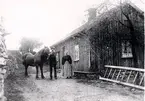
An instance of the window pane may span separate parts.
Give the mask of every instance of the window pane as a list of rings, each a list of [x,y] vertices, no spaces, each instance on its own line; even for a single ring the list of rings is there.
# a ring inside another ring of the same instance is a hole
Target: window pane
[[[133,57],[132,52],[132,48],[131,50],[132,47],[130,42],[126,40],[122,42],[122,58],[124,58]]]
[[[78,61],[79,59],[79,45],[75,45],[75,49],[74,56],[74,61]]]

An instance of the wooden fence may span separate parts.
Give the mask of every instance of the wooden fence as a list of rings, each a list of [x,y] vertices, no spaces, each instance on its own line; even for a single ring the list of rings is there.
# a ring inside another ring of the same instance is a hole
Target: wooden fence
[[[109,65],[105,65],[105,71],[104,76],[100,77],[101,80],[104,80],[113,82],[124,85],[134,87],[140,89],[145,90],[144,83],[144,77],[145,69],[142,69],[130,67],[114,66]]]

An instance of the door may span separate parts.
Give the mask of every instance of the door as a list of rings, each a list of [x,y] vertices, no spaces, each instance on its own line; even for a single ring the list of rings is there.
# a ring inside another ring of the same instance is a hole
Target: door
[[[62,51],[62,58],[65,54],[65,46],[63,46]]]
[[[60,69],[60,51],[58,52],[56,52],[56,56],[57,64],[57,68]]]

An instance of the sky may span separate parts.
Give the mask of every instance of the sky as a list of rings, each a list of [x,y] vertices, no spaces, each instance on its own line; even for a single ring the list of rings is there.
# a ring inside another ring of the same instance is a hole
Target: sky
[[[6,42],[7,48],[12,50],[19,49],[20,44],[19,44],[22,37],[26,37],[35,38],[39,39],[45,46],[49,46],[57,42],[63,38],[68,34],[72,32],[72,31],[80,26],[85,18],[86,11],[85,13],[84,11],[91,7],[95,5],[97,5],[105,1],[106,0],[0,0],[0,16],[3,16],[3,24],[7,31],[7,32],[11,33],[10,35],[6,36]],[[145,2],[142,0],[130,0],[134,3],[139,7],[141,7],[141,9],[145,9],[143,8]]]

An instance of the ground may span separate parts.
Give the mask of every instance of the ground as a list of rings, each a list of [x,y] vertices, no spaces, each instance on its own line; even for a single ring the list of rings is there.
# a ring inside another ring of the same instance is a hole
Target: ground
[[[49,80],[49,72],[44,71],[46,72],[44,74],[46,78],[44,79],[39,79],[37,80],[36,81],[34,72],[29,72],[29,77],[27,78],[24,77],[24,71],[23,69],[19,69],[15,71],[17,72],[10,74],[5,81],[5,96],[7,97],[7,101],[144,101],[144,92],[140,90],[131,91],[129,87],[124,87],[124,86],[111,83],[103,81],[97,80],[92,80],[72,79],[68,79],[62,78],[59,74],[59,78],[57,80],[53,79],[54,80]]]

